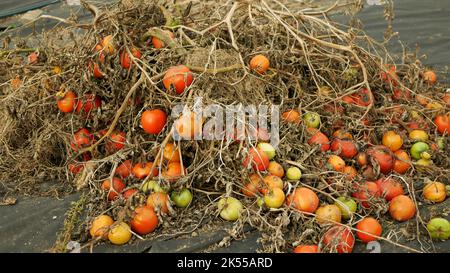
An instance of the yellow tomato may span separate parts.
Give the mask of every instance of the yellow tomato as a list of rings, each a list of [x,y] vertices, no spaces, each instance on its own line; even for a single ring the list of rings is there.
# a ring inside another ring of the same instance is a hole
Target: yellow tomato
[[[110,231],[108,235],[108,240],[109,238],[110,242],[116,245],[122,245],[128,242],[131,238],[132,234],[129,225],[123,222],[120,222],[120,223],[113,227]]]

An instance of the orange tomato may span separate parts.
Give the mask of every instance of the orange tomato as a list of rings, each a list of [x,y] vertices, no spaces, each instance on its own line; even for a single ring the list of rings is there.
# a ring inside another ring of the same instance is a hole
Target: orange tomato
[[[360,152],[357,156],[357,161],[360,166],[364,166],[367,165],[368,161],[367,156],[364,152]]]
[[[423,106],[426,106],[429,102],[429,100],[426,96],[419,94],[418,93],[415,97],[416,101]]]
[[[94,238],[98,237],[102,237],[103,239],[107,239],[110,226],[114,223],[114,221],[110,216],[106,215],[100,215],[93,220],[90,230],[90,235]]]
[[[380,178],[376,183],[379,189],[379,192],[380,196],[384,197],[388,202],[397,196],[405,194],[402,186],[400,182],[399,182],[393,178],[389,177],[386,178]]]
[[[444,133],[449,134],[450,134],[450,121],[449,114],[445,115],[439,115],[435,117],[434,122],[436,126],[439,133],[443,135]]]
[[[164,171],[163,171],[162,175],[164,179],[170,182],[175,182],[181,177],[183,172],[182,167],[180,162],[172,162],[170,163],[169,163],[166,170]]]
[[[193,75],[190,69],[187,67],[183,65],[179,65],[177,66],[173,66],[168,69],[165,74],[163,80],[163,84],[168,91],[171,90],[172,85],[177,94],[182,94],[185,90],[188,87],[192,84],[193,80]]]
[[[326,152],[325,151],[329,150],[330,146],[330,142],[327,136],[321,132],[317,130],[316,129],[316,133],[314,133],[308,141],[308,144],[311,145],[320,145],[322,151]]]
[[[319,253],[319,250],[317,245],[300,245],[296,247],[295,248],[293,252],[296,253]]]
[[[345,166],[343,170],[343,172],[346,176],[346,179],[350,181],[354,180],[354,179],[357,175],[357,170],[352,166]]]
[[[362,242],[367,243],[371,241],[375,241],[377,240],[376,236],[380,237],[382,233],[382,227],[379,222],[375,219],[371,217],[365,217],[364,219],[357,223],[356,227],[358,231],[357,232],[357,236]]]
[[[325,205],[320,207],[315,211],[317,223],[321,225],[326,224],[331,224],[334,222],[341,222],[341,212],[338,206],[334,205]]]
[[[271,161],[269,164],[269,165],[268,169],[267,169],[270,174],[276,176],[280,178],[284,178],[283,177],[285,173],[283,167],[278,163],[274,161]]]
[[[394,168],[393,166],[394,171],[400,174],[405,174],[407,171],[411,166],[411,161],[409,156],[407,152],[403,150],[398,150],[394,152],[395,157]]]
[[[342,172],[344,170],[345,166],[345,161],[340,157],[336,155],[330,155],[327,162],[330,167],[334,170],[338,172]]]
[[[268,190],[275,188],[283,189],[284,185],[282,179],[277,176],[273,175],[269,175],[265,177],[264,177],[263,181]]]
[[[62,99],[58,99],[57,104],[58,107],[61,112],[66,113],[70,113],[74,111],[77,104],[77,96],[74,92],[70,91],[67,91]]]
[[[292,109],[282,113],[282,119],[284,122],[291,123],[300,124],[301,122],[301,117],[300,113],[296,110]]]
[[[187,113],[183,113],[180,118],[177,119],[174,124],[176,132],[177,135],[183,139],[187,140],[191,140],[195,139],[199,136],[200,136],[202,132],[203,118],[200,114],[197,114],[193,112],[189,112]]]
[[[144,235],[149,233],[155,230],[158,224],[158,218],[156,214],[152,208],[141,206],[142,207],[137,207],[135,210],[135,215],[131,221],[130,223],[132,230],[141,235]]]
[[[108,200],[111,200],[109,201],[116,199],[120,193],[124,190],[126,186],[125,183],[123,183],[121,179],[114,177],[112,182],[113,186],[111,190],[111,183],[109,179],[103,181],[101,188],[104,190],[109,192],[108,195]]]
[[[167,143],[163,150],[163,157],[170,162],[180,162],[180,148],[173,143]]]
[[[305,212],[313,213],[317,210],[319,203],[319,199],[316,193],[315,193],[311,190],[305,187],[300,187],[296,189],[288,196],[287,201],[287,205],[292,207],[300,211]]]
[[[358,150],[356,145],[353,141],[349,140],[334,139],[332,143],[331,144],[331,150],[339,153],[339,156],[350,159],[357,155],[358,154]]]
[[[158,166],[153,166],[155,164],[152,162],[148,162],[142,163],[144,162],[139,162],[135,164],[132,170],[133,175],[138,179],[144,179],[152,172],[152,176],[154,177],[158,176],[159,173]],[[152,169],[152,166],[153,168],[153,172]]]
[[[352,140],[353,138],[352,134],[351,134],[348,132],[344,130],[340,129],[341,130],[337,130],[331,135],[335,138],[341,139],[345,140],[344,139]]]
[[[254,170],[262,171],[266,170],[269,166],[270,163],[269,158],[265,152],[258,148],[250,148],[249,153],[245,159],[244,158],[243,164],[246,169],[250,165],[252,166]]]
[[[124,178],[126,178],[130,176],[131,175],[132,165],[131,160],[127,160],[123,162],[116,168],[115,173],[116,174],[121,177]]]
[[[332,251],[336,251],[338,253],[351,253],[353,249],[355,239],[353,234],[349,228],[344,226],[333,226],[325,233],[322,239],[324,246]]]
[[[394,152],[398,150],[402,147],[403,143],[402,137],[398,134],[393,131],[386,131],[388,132],[384,133],[382,140],[382,144],[387,147],[392,151]]]
[[[396,220],[401,222],[406,221],[410,219],[415,215],[416,209],[414,202],[407,196],[403,195],[399,195],[391,200],[389,206],[389,212],[392,218]]]
[[[153,110],[147,110],[142,113],[141,118],[141,125],[145,132],[146,132],[150,134],[158,134],[162,131],[166,124],[167,120],[167,116],[165,112],[159,109],[155,109]]]
[[[368,202],[371,198],[378,197],[379,195],[379,189],[376,183],[374,182],[363,182],[365,183],[361,183],[355,184],[354,188],[355,190],[352,195],[354,198],[361,202],[361,205],[366,208],[370,207],[370,203]]]
[[[437,80],[437,76],[435,72],[432,70],[426,70],[423,74],[423,78],[428,84],[433,85],[435,84]]]
[[[104,78],[105,75],[104,74],[101,70],[98,63],[96,62],[90,61],[88,67],[89,65],[89,68],[93,74],[94,77],[98,79],[100,79]]]
[[[162,212],[167,214],[169,211],[168,206],[169,198],[167,194],[166,193],[158,192],[153,192],[148,196],[146,204],[147,206],[148,207],[154,210],[159,210]]]
[[[132,64],[132,61],[129,55],[126,50],[123,50],[120,56],[120,61],[122,68],[126,69],[130,69]],[[142,57],[140,50],[136,48],[132,48],[131,51],[132,54],[135,58],[140,59],[141,59],[141,55]]]
[[[262,55],[255,55],[250,61],[250,68],[260,74],[263,74],[268,70],[270,63],[269,59],[266,56]]]
[[[448,93],[445,93],[442,99],[446,106],[449,107],[450,107],[450,92],[446,92]]]
[[[112,35],[108,35],[104,37],[101,42],[101,45],[103,49],[103,53],[104,52],[109,55],[111,55],[115,53],[114,40]]]
[[[28,59],[28,63],[29,65],[36,64],[39,60],[39,53],[37,52],[33,52],[29,54],[27,58]]]
[[[158,49],[164,48],[166,46],[165,43],[156,37],[154,37],[156,36],[152,37],[152,43],[155,48]],[[172,32],[168,30],[163,30],[163,31],[166,35],[170,37],[170,39],[175,39],[175,34]]]
[[[446,190],[445,184],[444,184],[440,182],[429,182],[431,183],[427,183],[423,189],[423,197],[427,200],[437,203],[442,202],[445,200],[447,195]]]

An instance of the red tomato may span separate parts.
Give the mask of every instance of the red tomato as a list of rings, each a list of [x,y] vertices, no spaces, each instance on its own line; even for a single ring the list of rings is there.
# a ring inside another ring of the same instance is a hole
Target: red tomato
[[[362,206],[366,208],[370,207],[370,203],[368,202],[371,198],[378,197],[380,193],[377,184],[374,182],[365,182],[361,184],[355,184],[354,188],[356,190],[352,195],[354,198],[360,201]]]
[[[445,134],[450,134],[450,120],[449,115],[439,115],[435,117],[434,122],[436,126],[439,133],[442,134],[447,133]]]
[[[89,114],[98,109],[101,107],[101,98],[98,96],[91,94],[88,94],[84,95],[83,100],[78,100],[76,111],[78,113],[84,112],[84,114]]]
[[[130,69],[132,64],[131,58],[130,57],[126,51],[127,50],[123,50],[120,56],[120,60],[121,66],[125,69]],[[131,51],[132,54],[135,58],[140,59],[141,59],[141,55],[142,57],[140,50],[136,48],[132,48]]]
[[[132,170],[133,175],[137,178],[139,179],[143,179],[147,177],[150,173],[153,166],[153,162],[147,162],[145,163],[136,163]],[[153,177],[158,176],[159,171],[157,166],[156,165],[153,169],[152,175]]]
[[[77,103],[77,96],[74,92],[70,91],[66,92],[63,98],[59,99],[58,98],[57,105],[60,111],[64,113],[68,113],[73,112]]]
[[[357,230],[357,235],[360,240],[364,243],[366,243],[377,240],[376,236],[380,237],[382,233],[382,227],[379,222],[375,219],[371,217],[367,217],[357,223],[356,227],[358,231]],[[362,233],[365,232],[367,233]],[[365,234],[368,233],[370,234]],[[368,235],[371,234],[373,235]]]
[[[84,168],[85,166],[85,162],[90,160],[91,158],[91,157],[90,153],[84,153],[83,155],[82,153],[80,160],[81,158],[82,162],[78,161],[75,161],[71,163],[68,165],[69,171],[73,173],[73,174],[77,174],[81,172]]]
[[[101,188],[106,191],[109,191],[108,196],[108,200],[111,200],[109,201],[116,199],[120,193],[124,190],[126,186],[125,183],[123,183],[121,179],[114,177],[113,180],[113,187],[111,190],[110,181],[109,179],[103,181]]]
[[[411,99],[411,95],[409,91],[397,88],[398,89],[394,89],[392,96],[393,99],[396,100],[406,100],[406,101]]]
[[[347,140],[335,139],[331,144],[331,150],[335,152],[337,151],[339,156],[350,159],[354,157],[358,154],[358,150],[356,145],[353,141],[349,140]]]
[[[395,159],[390,150],[390,149],[384,146],[373,146],[366,151],[366,154],[374,161],[378,164],[380,168],[380,172],[384,174],[388,174],[393,168],[394,167]]]
[[[342,101],[349,104],[355,104],[355,100],[352,96],[346,95],[342,97]]]
[[[152,208],[146,207],[142,206],[144,207],[137,207],[135,210],[135,215],[131,221],[130,224],[133,231],[141,235],[144,235],[149,233],[155,230],[158,224],[158,218],[156,214]]]
[[[153,110],[147,110],[142,113],[141,120],[141,125],[145,132],[149,133],[150,134],[159,134],[163,129],[166,124],[167,120],[167,116],[165,112],[159,109],[155,109]]]
[[[123,178],[126,178],[130,176],[131,174],[132,167],[131,160],[127,160],[123,162],[116,168],[115,173],[116,174]]]
[[[89,69],[95,78],[100,79],[104,78],[104,73],[102,72],[98,63],[93,61],[89,61],[88,68],[89,66]],[[104,58],[104,54],[100,53],[100,62],[102,62],[103,64]]]
[[[300,245],[296,247],[293,252],[296,253],[319,253],[319,250],[317,245]]]
[[[80,128],[76,133],[75,131],[72,141],[70,145],[72,149],[72,150],[77,151],[83,148],[87,147],[91,145],[94,139],[93,135],[85,128]]]
[[[260,149],[256,148],[251,148],[248,155],[245,159],[243,163],[244,167],[248,167],[250,164],[253,168],[253,169],[261,171],[266,170],[269,166],[270,162],[269,158],[265,152]]]
[[[380,74],[381,79],[386,83],[388,84],[392,84],[393,86],[397,86],[398,75],[396,73],[396,69],[395,65],[385,65],[385,68],[389,71],[385,72],[383,70]]]
[[[190,86],[193,81],[193,75],[189,68],[183,65],[177,65],[179,66],[174,66],[169,68],[166,72],[163,79],[163,83],[165,87],[168,92],[171,88],[171,86],[173,86],[177,94],[182,94],[185,90],[186,88]]]
[[[402,185],[398,181],[393,178],[389,177],[386,178],[380,178],[380,179],[376,181],[376,183],[379,189],[379,194],[383,197],[388,201],[399,195],[405,194]]]
[[[325,151],[329,150],[330,146],[330,142],[327,136],[321,132],[317,130],[317,132],[313,135],[311,137],[308,141],[308,144],[311,145],[315,144],[317,145],[321,145],[321,151]]]
[[[138,190],[136,189],[128,189],[130,190],[126,190],[123,194],[123,196],[125,199],[129,199],[130,198],[137,193],[138,193]]]
[[[353,249],[355,238],[354,240],[354,236],[349,228],[344,226],[334,226],[328,230],[324,235],[322,241],[325,247],[333,251],[335,250],[339,253],[351,253]]]
[[[115,131],[111,133],[108,140],[105,145],[106,146],[106,150],[108,153],[112,153],[120,150],[125,147],[126,140],[125,133],[126,132],[120,131]]]

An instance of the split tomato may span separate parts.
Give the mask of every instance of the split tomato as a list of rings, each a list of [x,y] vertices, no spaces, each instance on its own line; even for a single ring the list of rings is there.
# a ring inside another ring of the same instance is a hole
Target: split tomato
[[[402,186],[400,182],[399,182],[393,178],[389,177],[385,178],[378,179],[376,183],[379,189],[379,194],[383,197],[388,201],[392,200],[395,197],[404,194],[404,191]]]

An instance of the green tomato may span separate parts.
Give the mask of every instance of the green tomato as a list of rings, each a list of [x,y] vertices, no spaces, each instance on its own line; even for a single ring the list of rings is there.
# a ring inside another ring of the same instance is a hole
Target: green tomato
[[[444,150],[445,148],[445,139],[442,137],[438,138],[437,137],[436,143],[437,141],[437,145],[440,150]]]
[[[353,213],[355,213],[357,209],[357,204],[355,200],[351,198],[347,197],[339,197],[335,203],[339,208],[341,212],[341,214],[344,219],[349,219]]]
[[[263,207],[265,204],[264,198],[260,197],[257,199],[257,204],[259,207]]]
[[[430,234],[433,239],[443,240],[447,240],[450,236],[450,222],[447,220],[443,218],[434,218],[427,224],[427,228]]]
[[[286,173],[286,177],[290,180],[300,180],[302,174],[300,169],[296,167],[289,167]]]
[[[145,193],[152,191],[153,192],[158,192],[165,193],[166,191],[160,186],[158,182],[153,180],[150,180],[148,181],[142,185],[141,190]]]
[[[174,202],[177,207],[184,208],[188,206],[191,202],[193,198],[193,196],[191,192],[186,188],[185,188],[180,191],[172,191],[171,196],[172,201]]]
[[[308,112],[303,116],[303,120],[306,126],[309,127],[315,128],[319,128],[321,120],[320,119],[320,115],[314,112]]]
[[[218,208],[220,212],[220,216],[225,220],[229,221],[233,221],[237,220],[240,216],[243,209],[243,206],[241,202],[235,198],[231,197],[227,197],[229,198],[222,198],[218,203]]]
[[[413,144],[411,148],[411,155],[414,159],[418,160],[422,158],[426,159],[430,159],[426,157],[430,156],[429,155],[428,151],[430,150],[429,145],[423,142],[418,142],[414,144]]]
[[[267,143],[259,143],[257,146],[257,148],[259,148],[269,157],[269,161],[270,160],[274,158],[276,153],[275,149],[271,144]]]

